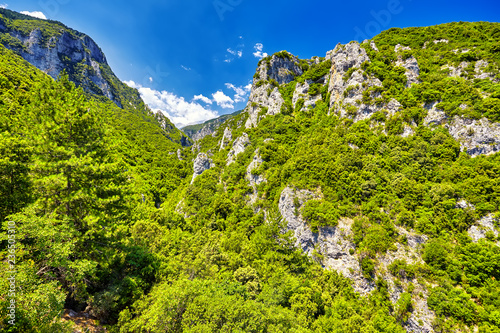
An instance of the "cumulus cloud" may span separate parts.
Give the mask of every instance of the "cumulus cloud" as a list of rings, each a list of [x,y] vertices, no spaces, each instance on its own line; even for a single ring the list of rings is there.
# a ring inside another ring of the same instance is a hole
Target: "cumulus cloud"
[[[219,106],[223,108],[234,109],[234,103],[235,101],[230,97],[226,95],[221,91],[220,90],[215,93],[212,94],[213,99],[216,103]]]
[[[30,11],[22,11],[19,13],[26,15],[41,19],[46,20],[47,18],[42,12],[38,11],[28,12]]]
[[[264,47],[262,43],[256,43],[254,47],[255,52],[252,54],[256,57],[262,59],[264,57],[268,56],[268,54],[264,52],[262,52]]]
[[[5,9],[8,7],[8,4],[3,3],[5,4],[0,4],[0,8]]]
[[[233,98],[234,102],[237,103],[246,101],[248,94],[251,90],[252,85],[250,84],[243,86],[237,87],[233,84],[231,83],[227,83],[225,84],[227,88],[232,90],[236,93],[235,94]]]
[[[213,103],[211,99],[201,94],[199,95],[195,95],[193,99],[193,100],[197,101],[195,100],[200,100],[206,103],[207,104],[211,104]]]
[[[160,91],[145,87],[132,81],[124,81],[127,85],[138,90],[145,103],[155,112],[161,112],[165,115],[178,127],[183,127],[191,124],[200,123],[219,116],[217,112],[203,107],[203,106],[195,102],[188,102],[182,97],[176,96],[175,94],[165,91]]]

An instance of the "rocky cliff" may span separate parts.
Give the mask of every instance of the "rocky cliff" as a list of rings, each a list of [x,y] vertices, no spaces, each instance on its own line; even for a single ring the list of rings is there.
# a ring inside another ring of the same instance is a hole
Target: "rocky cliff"
[[[66,71],[73,82],[89,93],[109,99],[120,107],[145,108],[137,90],[127,86],[118,79],[112,71],[107,62],[105,55],[96,43],[88,36],[67,27],[60,22],[41,20],[5,9],[0,9],[0,41],[3,45],[19,54],[27,61],[56,80],[62,70]]]
[[[361,43],[338,44],[324,56],[304,60],[284,51],[262,59],[258,64],[247,106],[240,115],[215,128],[204,127],[205,134],[217,138],[217,147],[204,147],[202,141],[196,149],[207,150],[220,160],[222,174],[225,167],[244,178],[246,189],[245,201],[256,213],[263,212],[267,219],[276,208],[283,223],[283,231],[292,234],[293,245],[325,268],[337,271],[351,280],[355,291],[369,298],[380,286],[380,281],[384,281],[388,297],[403,327],[409,332],[431,332],[438,330],[441,313],[435,313],[429,304],[429,296],[437,284],[411,271],[428,269],[424,254],[426,248],[432,246],[431,238],[439,237],[435,224],[441,223],[431,217],[422,218],[422,212],[390,213],[408,193],[415,193],[418,181],[410,183],[410,164],[420,165],[420,170],[427,168],[423,152],[415,152],[420,148],[402,144],[416,137],[433,137],[427,149],[436,149],[435,156],[448,156],[453,160],[474,161],[477,157],[494,159],[500,147],[500,78],[497,55],[500,49],[499,40],[493,40],[486,46],[463,46],[474,43],[441,38],[430,33],[413,32],[420,37],[406,37],[396,29]],[[427,196],[432,204],[439,205],[435,193],[448,190],[453,192],[447,209],[457,216],[468,216],[468,221],[460,232],[467,231],[471,242],[499,239],[498,223],[493,214],[484,215],[484,210],[477,209],[459,196],[448,182],[441,179],[420,196]],[[393,197],[384,209],[374,202],[373,215],[380,214],[383,218],[366,218],[361,227],[358,217],[371,209],[364,206],[382,182],[390,182],[382,196],[394,190],[402,179],[406,182],[399,196]],[[373,176],[347,194],[348,182],[364,173],[369,174],[387,167],[382,160],[391,154],[401,159],[392,166],[402,173],[390,176],[390,170],[379,177],[394,178],[390,181]],[[392,244],[381,250],[367,251],[360,239],[364,229],[372,229],[393,239]],[[359,215],[354,218],[344,209],[336,216],[328,214],[339,209],[341,198],[363,196],[354,209]],[[329,160],[328,154],[316,152],[329,144],[341,166],[325,166]],[[342,184],[325,195],[320,184],[325,187],[337,181]],[[377,155],[375,159],[362,166],[361,154]],[[311,214],[303,216],[309,202],[318,202]],[[231,176],[220,176],[225,189],[229,187]],[[308,125],[318,130],[301,138]],[[292,177],[294,172],[307,174],[308,179]],[[376,135],[384,142],[380,145],[370,142]],[[389,154],[391,142],[401,144]],[[328,126],[340,126],[339,133],[332,132]],[[355,134],[348,132],[351,126],[362,130]],[[402,162],[404,156],[414,158],[411,162]],[[427,227],[417,228],[417,223],[428,223]],[[321,166],[307,173],[314,163]],[[403,214],[410,222],[402,224]],[[313,226],[314,218],[323,224]],[[329,199],[334,203],[322,207]],[[440,147],[446,140],[448,148]]]

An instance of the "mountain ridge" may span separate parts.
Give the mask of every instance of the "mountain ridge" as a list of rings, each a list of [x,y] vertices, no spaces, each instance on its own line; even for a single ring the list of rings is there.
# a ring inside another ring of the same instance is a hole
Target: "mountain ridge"
[[[264,58],[257,65],[249,101],[241,113],[197,127],[209,133],[187,148],[166,139],[160,126],[162,113],[141,119],[129,109],[120,109],[112,102],[89,99],[64,76],[54,81],[7,49],[0,46],[0,157],[0,197],[0,215],[16,222],[20,258],[18,268],[23,290],[16,300],[21,331],[73,331],[68,322],[60,321],[62,309],[73,310],[115,332],[253,331],[266,332],[500,332],[500,162],[498,129],[500,120],[500,23],[461,22],[421,28],[391,29],[361,43],[338,44],[323,57],[300,59],[285,50]],[[0,298],[0,317],[6,327],[8,298]],[[2,293],[8,293],[8,284],[0,284]],[[6,282],[7,269],[0,272]]]

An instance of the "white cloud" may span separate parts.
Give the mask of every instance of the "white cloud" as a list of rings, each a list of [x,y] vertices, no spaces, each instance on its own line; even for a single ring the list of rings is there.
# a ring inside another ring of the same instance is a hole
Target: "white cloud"
[[[217,112],[206,108],[195,102],[188,102],[182,97],[176,96],[175,94],[165,91],[159,91],[141,86],[133,81],[125,81],[125,83],[131,87],[136,88],[147,105],[154,111],[163,113],[178,127],[183,127],[192,124],[203,122],[207,120],[215,118],[219,116]]]
[[[229,48],[228,47],[227,52],[239,58],[241,58],[243,54],[244,53],[240,50],[233,50]]]
[[[42,12],[38,11],[28,12],[30,11],[22,11],[19,13],[30,16],[37,18],[46,20],[47,18]]]
[[[187,71],[191,71],[191,68],[187,67],[183,65],[181,65],[181,68]]]
[[[264,52],[262,52],[264,47],[262,43],[256,43],[254,47],[255,51],[253,54],[256,57],[262,59],[264,57],[268,56],[268,54]]]
[[[149,77],[149,81],[152,83],[154,81],[152,77]]]
[[[232,90],[236,93],[235,94],[233,98],[234,102],[237,103],[246,101],[247,96],[248,94],[251,90],[252,85],[250,84],[249,84],[245,86],[236,87],[236,86],[230,83],[227,83],[225,84],[227,88]]]
[[[225,108],[234,109],[234,105],[233,105],[235,101],[228,96],[223,93],[223,92],[219,90],[215,93],[212,94],[213,99],[217,104],[219,106],[223,108]]]
[[[8,7],[8,4],[0,4],[0,8],[5,9]]]
[[[199,95],[195,95],[193,99],[193,100],[197,101],[195,100],[200,100],[206,103],[207,104],[211,104],[213,103],[211,99],[201,94]]]

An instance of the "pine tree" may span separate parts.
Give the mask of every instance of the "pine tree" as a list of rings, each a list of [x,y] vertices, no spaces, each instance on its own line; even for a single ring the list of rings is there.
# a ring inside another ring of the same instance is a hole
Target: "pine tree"
[[[35,199],[34,203],[12,218],[21,222],[19,232],[24,239],[29,239],[36,261],[40,263],[39,275],[45,274],[48,279],[56,278],[71,291],[83,295],[87,279],[94,271],[103,254],[111,248],[115,229],[119,229],[120,223],[125,213],[123,196],[125,181],[120,163],[114,160],[114,155],[107,138],[107,130],[93,103],[87,100],[83,91],[68,80],[68,76],[63,73],[57,82],[42,82],[31,97],[28,114],[33,115],[31,137],[34,147],[34,157],[31,169]],[[57,248],[49,245],[57,243]]]

